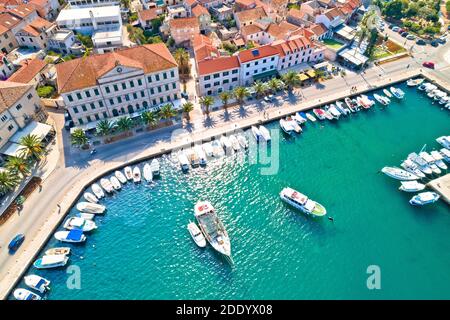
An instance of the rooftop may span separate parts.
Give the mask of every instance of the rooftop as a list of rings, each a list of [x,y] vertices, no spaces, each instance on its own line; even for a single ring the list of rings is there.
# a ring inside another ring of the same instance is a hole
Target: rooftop
[[[246,50],[239,52],[238,57],[239,55],[239,60],[243,63],[255,60],[261,59],[265,57],[269,57],[275,55],[279,53],[278,49],[270,45],[266,45],[260,47]]]
[[[23,63],[21,68],[12,75],[8,80],[9,81],[13,82],[26,84],[31,82],[37,74],[39,74],[47,65],[48,64],[44,61],[36,58],[37,59],[29,60]]]
[[[96,18],[109,17],[120,17],[121,15],[119,6],[106,6],[102,7],[96,7],[76,8],[62,9],[56,20],[57,21],[69,21],[76,20],[73,18],[82,19],[86,19],[90,18],[91,14]]]
[[[230,56],[228,57],[219,57],[214,59],[204,60],[198,63],[198,75],[205,75],[223,71],[232,69],[239,68],[240,65],[237,56]]]
[[[0,113],[4,111],[16,103],[24,94],[34,86],[28,84],[16,83],[9,81],[0,81]]]

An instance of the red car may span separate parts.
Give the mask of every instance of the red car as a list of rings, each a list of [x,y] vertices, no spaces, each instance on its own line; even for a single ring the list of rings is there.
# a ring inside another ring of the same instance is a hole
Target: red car
[[[435,64],[432,62],[428,62],[430,61],[426,62],[425,62],[421,65],[424,65],[422,66],[428,68],[433,69],[435,68]]]

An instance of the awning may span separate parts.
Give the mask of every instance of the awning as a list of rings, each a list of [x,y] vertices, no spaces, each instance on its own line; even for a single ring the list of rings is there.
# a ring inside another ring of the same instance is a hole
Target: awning
[[[309,77],[314,78],[316,74],[314,70],[308,70],[306,73]]]
[[[328,66],[328,62],[326,61],[319,63],[314,65],[313,68],[315,69],[319,69],[326,68]]]
[[[19,144],[15,143],[9,142],[6,146],[2,151],[1,153],[5,155],[13,157],[17,157],[21,156],[21,151],[24,147]]]
[[[305,81],[309,79],[309,78],[306,74],[302,73],[299,74],[299,78],[301,81]]]
[[[22,137],[26,136],[30,134],[35,135],[42,141],[52,129],[52,126],[46,124],[33,121],[33,122],[30,123],[24,128],[15,133],[9,140],[11,142],[15,143],[19,143]]]
[[[253,76],[253,80],[256,80],[271,77],[277,75],[277,70],[273,69],[275,70],[270,70]]]

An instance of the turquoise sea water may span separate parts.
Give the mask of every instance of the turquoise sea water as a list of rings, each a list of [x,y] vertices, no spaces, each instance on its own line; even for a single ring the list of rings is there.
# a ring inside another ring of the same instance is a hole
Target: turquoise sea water
[[[384,165],[399,165],[408,153],[419,150],[426,143],[429,150],[439,147],[434,138],[450,133],[450,112],[442,110],[418,91],[401,86],[407,94],[402,102],[393,101],[384,111],[379,105],[335,122],[307,123],[303,135],[288,139],[281,133],[279,171],[274,175],[261,175],[261,165],[238,160],[236,155],[208,163],[206,168],[192,169],[185,175],[167,157],[163,160],[161,178],[149,186],[129,183],[117,194],[102,201],[108,208],[106,215],[95,218],[99,229],[88,235],[86,244],[73,246],[70,264],[79,266],[81,274],[81,289],[68,289],[66,282],[69,276],[65,269],[44,271],[30,268],[29,273],[38,273],[53,282],[47,299],[369,299],[450,298],[450,209],[441,201],[427,207],[413,207],[407,202],[413,194],[398,192],[399,182],[379,173]],[[193,219],[193,206],[198,199],[207,199],[211,201],[225,225],[231,238],[234,266],[230,265],[210,248],[200,249],[194,245],[185,227]],[[291,186],[323,204],[335,221],[309,218],[282,203],[277,195],[284,186]],[[366,285],[368,265],[378,265],[381,270],[381,290],[368,290]],[[45,249],[59,245],[53,238]],[[274,122],[267,127],[278,130],[278,123]]]

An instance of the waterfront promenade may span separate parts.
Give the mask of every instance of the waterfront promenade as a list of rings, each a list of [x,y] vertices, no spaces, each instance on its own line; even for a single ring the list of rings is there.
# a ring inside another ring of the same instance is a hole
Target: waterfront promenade
[[[212,123],[202,116],[193,117],[192,129],[172,139],[171,134],[172,128],[161,129],[157,132],[137,136],[121,142],[98,147],[98,153],[93,157],[87,152],[75,151],[68,146],[62,133],[61,123],[57,125],[57,138],[61,157],[55,171],[43,181],[41,192],[35,192],[28,198],[20,215],[11,217],[0,229],[0,242],[3,248],[0,253],[0,296],[4,299],[50,236],[86,186],[106,173],[128,163],[136,162],[167,151],[200,140],[204,140],[236,129],[249,127],[254,124],[279,118],[297,111],[307,110],[318,104],[324,104],[349,95],[349,88],[357,84],[358,93],[367,91],[420,74],[420,67],[405,68],[405,63],[392,62],[381,67],[374,67],[362,76],[348,76],[344,79],[338,78],[326,82],[321,85],[295,91],[292,95],[279,96],[277,104],[265,106],[266,116],[258,106],[245,106],[246,112],[244,116],[239,107],[230,108],[228,112],[233,116],[230,121],[223,120],[223,110],[211,113],[210,118],[216,120]],[[9,256],[4,247],[16,233],[26,233],[26,239],[23,245],[14,256]]]
[[[432,188],[434,190],[441,195],[441,198],[450,205],[450,174],[446,174],[446,175],[440,177],[433,180],[428,183],[428,186]]]

